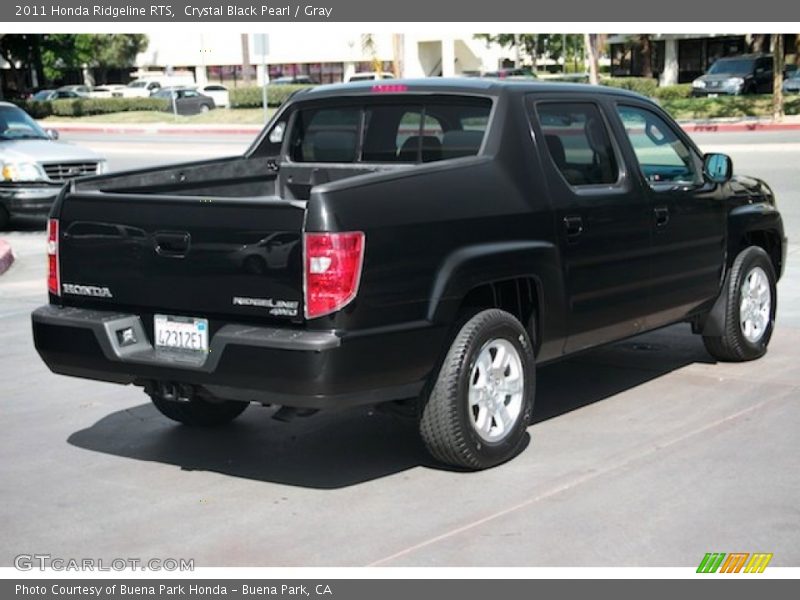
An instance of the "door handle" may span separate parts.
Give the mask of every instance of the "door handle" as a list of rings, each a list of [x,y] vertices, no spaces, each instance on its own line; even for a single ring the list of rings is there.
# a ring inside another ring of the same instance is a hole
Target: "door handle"
[[[654,208],[655,221],[656,227],[663,227],[667,225],[670,219],[670,215],[668,207],[664,206]]]
[[[566,216],[563,220],[566,235],[568,239],[575,239],[583,233],[583,224],[582,217],[578,216]]]
[[[157,232],[153,235],[156,253],[161,256],[173,258],[183,258],[189,250],[191,238],[189,232]]]

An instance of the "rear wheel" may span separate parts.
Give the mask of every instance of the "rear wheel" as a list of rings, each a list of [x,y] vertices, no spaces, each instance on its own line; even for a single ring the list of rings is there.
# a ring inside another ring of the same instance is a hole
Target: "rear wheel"
[[[773,331],[776,308],[776,275],[770,258],[761,247],[748,247],[737,256],[732,267],[728,284],[723,293],[727,294],[727,302],[722,336],[704,336],[703,340],[707,351],[718,360],[739,362],[756,359],[765,354]]]
[[[201,113],[205,113],[209,112],[210,108],[208,105],[204,104],[203,103],[200,107],[200,111]]]
[[[156,408],[165,416],[173,420],[189,426],[211,427],[223,425],[228,423],[240,415],[248,406],[248,402],[228,401],[210,401],[196,395],[187,400],[178,400],[167,398],[161,393],[157,391],[149,391],[148,394]]]
[[[524,327],[513,315],[498,309],[489,309],[476,314],[461,327],[449,350],[420,417],[420,433],[430,453],[438,460],[449,465],[477,470],[495,466],[515,456],[524,446],[527,425],[530,421],[535,387],[535,368],[531,341]]]

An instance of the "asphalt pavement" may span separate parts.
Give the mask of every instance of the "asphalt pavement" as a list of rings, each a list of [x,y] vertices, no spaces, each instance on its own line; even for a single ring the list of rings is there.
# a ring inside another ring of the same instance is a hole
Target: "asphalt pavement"
[[[18,222],[19,230],[3,236],[15,247],[16,261],[0,281],[0,566],[9,566],[19,553],[47,553],[63,557],[194,557],[197,566],[421,565],[428,566],[696,566],[706,552],[773,552],[773,566],[800,566],[800,403],[800,346],[800,245],[791,245],[786,274],[779,286],[778,325],[767,357],[747,364],[715,364],[685,324],[618,343],[539,369],[535,420],[527,449],[512,462],[478,474],[441,469],[427,457],[411,423],[368,409],[329,412],[283,424],[272,419],[270,410],[254,406],[228,428],[201,432],[172,424],[156,412],[139,389],[52,375],[37,357],[30,336],[29,312],[45,300],[45,254],[41,221]],[[800,159],[800,132],[695,134],[701,148],[731,153],[736,171],[762,177],[775,189],[791,243],[800,239],[800,193],[796,174]],[[106,151],[114,169],[241,152],[249,139],[147,139],[65,136],[71,141]]]

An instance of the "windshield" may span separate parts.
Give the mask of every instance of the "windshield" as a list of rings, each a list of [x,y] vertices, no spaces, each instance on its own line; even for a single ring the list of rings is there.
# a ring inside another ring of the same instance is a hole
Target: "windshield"
[[[31,98],[34,100],[40,101],[47,100],[52,93],[52,91],[50,90],[43,90],[38,92]]]
[[[787,73],[787,79],[800,79],[800,69],[797,70],[793,71]]]
[[[754,61],[750,60],[719,60],[709,69],[708,74],[744,74],[752,71],[753,67]]]
[[[21,139],[49,139],[47,135],[41,127],[29,115],[19,108],[11,106],[0,106],[0,140],[5,141]]]

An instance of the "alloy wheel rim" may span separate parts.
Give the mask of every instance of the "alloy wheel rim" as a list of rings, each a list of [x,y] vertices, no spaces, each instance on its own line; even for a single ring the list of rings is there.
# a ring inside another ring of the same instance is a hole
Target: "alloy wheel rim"
[[[505,339],[496,338],[486,342],[481,349],[470,374],[468,398],[469,417],[472,426],[481,439],[488,442],[499,442],[510,434],[520,417],[522,410],[524,391],[524,376],[521,357],[513,344]]]
[[[740,297],[739,321],[742,334],[750,343],[757,343],[762,339],[770,323],[771,309],[771,292],[769,280],[764,270],[760,267],[755,267],[748,272],[741,285]]]

